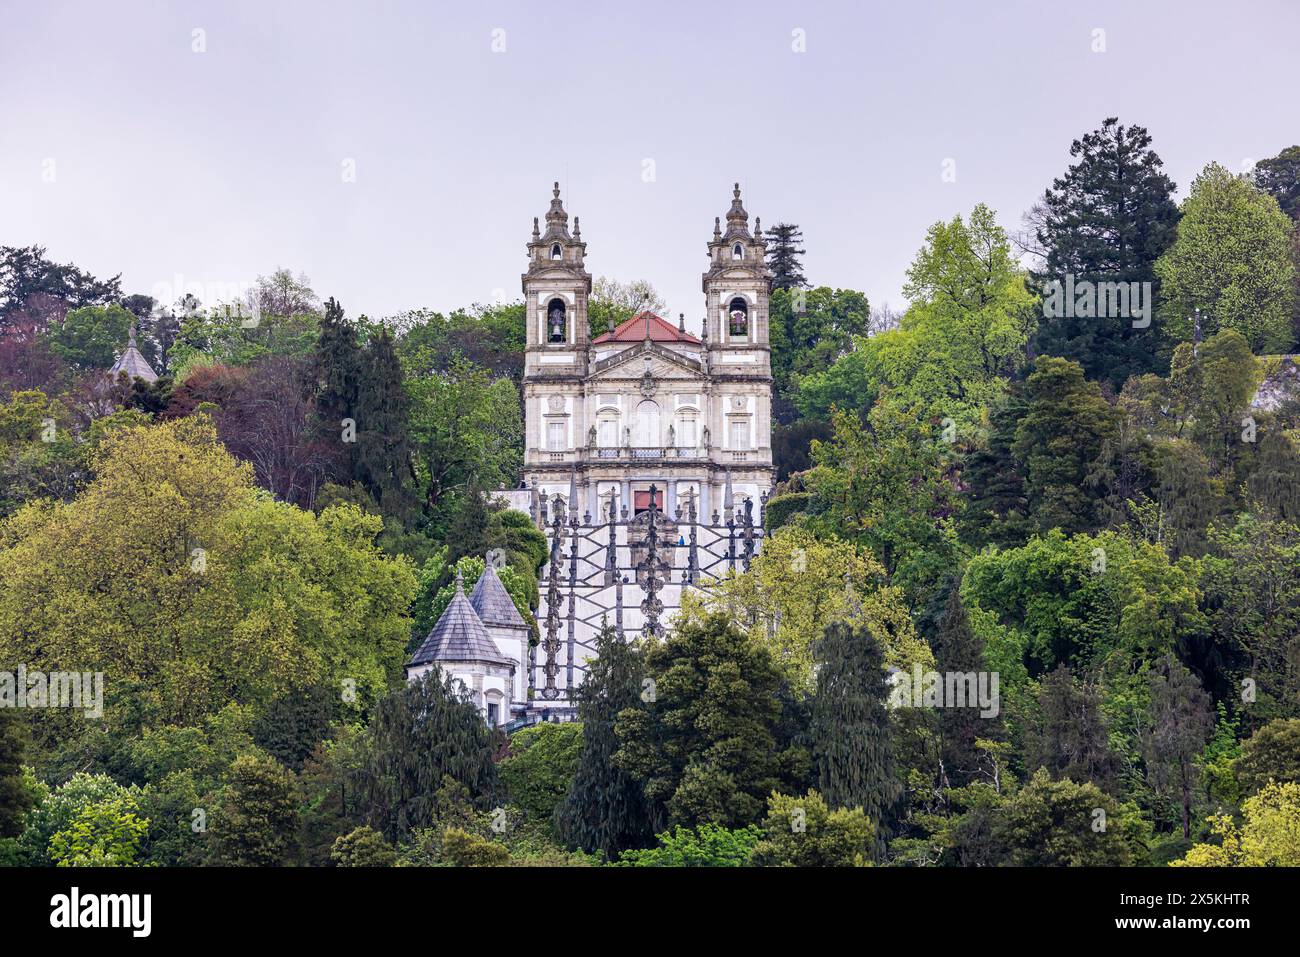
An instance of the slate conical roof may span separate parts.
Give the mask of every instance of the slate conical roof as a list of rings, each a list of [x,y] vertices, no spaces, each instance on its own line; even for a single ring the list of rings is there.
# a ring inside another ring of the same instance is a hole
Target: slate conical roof
[[[480,662],[511,665],[514,661],[500,653],[464,593],[462,576],[458,573],[453,598],[407,666],[415,666],[437,661]]]
[[[112,367],[111,373],[115,378],[120,372],[124,372],[132,379],[139,378],[151,383],[157,381],[157,376],[137,347],[135,325],[130,330],[128,346]]]
[[[469,597],[469,602],[483,624],[490,626],[501,626],[527,628],[526,624],[493,566],[489,562],[484,572],[478,580]]]

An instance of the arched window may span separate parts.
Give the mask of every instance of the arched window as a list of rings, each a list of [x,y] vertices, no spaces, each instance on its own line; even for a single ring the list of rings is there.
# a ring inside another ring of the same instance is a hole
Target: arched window
[[[737,243],[733,247],[732,252],[733,260],[743,260],[744,256],[743,244]]]
[[[731,300],[728,308],[729,320],[729,336],[744,338],[748,336],[748,306],[746,300],[742,297],[737,296]]]
[[[567,341],[566,324],[566,306],[562,299],[556,298],[549,301],[547,315],[547,341],[551,343],[563,343]]]
[[[550,257],[553,260],[562,260],[562,247],[557,242],[551,246]]]

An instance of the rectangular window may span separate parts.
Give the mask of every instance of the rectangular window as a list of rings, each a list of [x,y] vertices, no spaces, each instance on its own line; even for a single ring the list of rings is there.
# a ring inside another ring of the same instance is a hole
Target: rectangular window
[[[732,450],[739,451],[749,450],[749,430],[748,421],[744,419],[737,419],[730,422],[731,434],[730,446]]]
[[[567,446],[566,425],[562,422],[555,422],[548,425],[548,449],[551,451],[564,451]]]
[[[599,432],[599,445],[603,448],[616,448],[618,444],[618,423],[616,419],[612,418],[605,418],[600,421]]]
[[[487,723],[494,728],[499,722],[499,705],[490,702],[487,706]]]
[[[693,418],[685,418],[680,421],[680,427],[678,433],[678,447],[688,449],[697,447],[696,420]]]

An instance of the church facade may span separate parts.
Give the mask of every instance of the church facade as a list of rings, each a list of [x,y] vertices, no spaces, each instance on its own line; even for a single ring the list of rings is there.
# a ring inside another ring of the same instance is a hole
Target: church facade
[[[539,643],[494,638],[502,657],[513,657],[515,668],[507,681],[501,661],[489,662],[466,600],[454,603],[409,672],[413,676],[437,661],[440,648],[479,647],[476,664],[457,659],[455,672],[482,693],[484,715],[495,723],[534,719],[539,715],[569,717],[599,630],[607,625],[624,637],[663,635],[687,588],[707,588],[710,579],[746,568],[762,541],[762,511],[774,480],[771,440],[771,382],[768,307],[771,280],[759,221],[751,231],[737,184],[726,217],[716,217],[702,281],[706,312],[697,334],[644,309],[618,326],[592,331],[587,312],[592,283],[577,217],[571,231],[557,183],[543,224],[535,218],[522,283],[527,327],[523,396],[526,423],[523,484],[505,496],[509,505],[528,512],[550,540],[550,557],[542,571]],[[500,702],[507,686],[514,692],[508,709]],[[489,714],[487,691],[497,691]]]

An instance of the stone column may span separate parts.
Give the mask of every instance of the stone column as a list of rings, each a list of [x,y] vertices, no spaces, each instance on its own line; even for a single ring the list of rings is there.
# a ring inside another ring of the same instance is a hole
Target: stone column
[[[665,511],[670,517],[675,516],[676,511],[677,499],[676,495],[677,491],[677,483],[676,479],[667,479],[665,482],[667,488],[665,504]]]
[[[622,507],[626,509],[630,516],[633,510],[633,504],[630,479],[626,478],[622,480]]]

